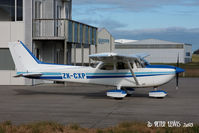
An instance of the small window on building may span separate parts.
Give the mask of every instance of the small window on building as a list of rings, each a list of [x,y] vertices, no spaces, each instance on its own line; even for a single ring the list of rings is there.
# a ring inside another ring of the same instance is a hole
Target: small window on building
[[[74,22],[70,21],[68,23],[68,40],[69,42],[73,42],[73,23]]]
[[[79,24],[79,42],[82,43],[83,43],[83,25],[81,24]]]
[[[89,44],[93,44],[93,40],[92,42],[93,38],[93,28],[90,27],[89,30],[89,35],[90,33],[89,38]]]
[[[69,6],[70,8],[70,4],[71,3],[67,2],[65,4],[65,13],[66,17],[65,15],[66,19],[69,19],[70,14],[70,10]]]
[[[88,36],[89,36],[88,33],[88,29],[89,31],[88,26],[84,26],[85,30],[84,28],[84,43],[89,43]]]
[[[35,1],[35,14],[34,14],[36,19],[37,19],[41,18],[42,14],[41,16],[41,11],[42,5],[41,1]]]
[[[15,0],[0,0],[0,21],[15,21]]]
[[[191,56],[191,53],[190,52],[186,52],[186,56]]]
[[[38,47],[36,50],[36,55],[37,59],[41,60],[40,59],[40,49]]]
[[[0,70],[15,70],[15,66],[10,52],[8,48],[1,48],[0,51]]]
[[[74,23],[74,42],[78,43],[78,24],[76,23]]]
[[[104,63],[101,67],[100,69],[103,70],[113,70],[114,68],[114,64],[112,63]]]
[[[96,42],[97,38],[96,40],[97,36],[97,29],[93,29],[93,43],[92,44],[96,45]]]
[[[17,0],[17,21],[22,21],[23,19],[23,0]]]
[[[84,48],[89,48],[89,44],[84,44]]]

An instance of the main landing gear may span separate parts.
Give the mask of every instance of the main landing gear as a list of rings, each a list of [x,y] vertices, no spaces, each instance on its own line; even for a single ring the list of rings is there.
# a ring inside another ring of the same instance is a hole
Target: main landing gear
[[[123,88],[117,87],[117,89],[115,90],[111,90],[107,91],[107,96],[110,97],[117,99],[123,99],[124,97],[132,95],[135,90],[132,88]],[[168,93],[162,90],[157,90],[157,88],[154,88],[154,90],[149,92],[149,97],[156,98],[162,98],[166,97]]]
[[[122,99],[128,94],[123,90],[110,90],[108,91],[107,92],[107,96],[117,99]]]
[[[107,91],[107,96],[117,99],[123,99],[124,97],[132,95],[135,90],[132,88],[124,88],[122,87],[121,89],[120,85],[118,88],[117,86],[117,90],[111,90]]]
[[[107,91],[107,96],[110,97],[117,99],[122,99],[128,94],[123,90],[121,90],[121,86],[120,85],[116,87],[118,88],[115,90],[111,90]]]

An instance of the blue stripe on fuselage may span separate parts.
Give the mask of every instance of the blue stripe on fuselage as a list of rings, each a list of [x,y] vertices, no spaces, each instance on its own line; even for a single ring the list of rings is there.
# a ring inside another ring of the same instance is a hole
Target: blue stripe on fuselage
[[[115,76],[111,76],[107,75],[105,76],[87,76],[87,79],[92,79],[105,78],[125,78],[134,77],[131,75],[125,75]],[[136,77],[142,77],[155,76],[167,75],[171,75],[169,74],[150,74],[146,75],[136,75]]]
[[[87,73],[87,76],[105,76],[110,75],[112,76],[115,75],[113,76],[118,75],[129,75],[130,74],[131,76],[131,72],[122,72],[120,73]],[[151,74],[149,75],[156,74],[167,74],[165,75],[169,74],[173,74],[176,72],[135,72],[135,75],[144,75]]]
[[[123,72],[119,73],[86,73],[86,77],[87,79],[91,79],[108,78],[128,78],[132,77],[132,74],[129,72]],[[40,72],[42,73],[41,77],[36,77],[36,79],[63,79],[63,73],[57,72]],[[168,75],[175,74],[175,72],[135,72],[136,77],[142,77],[155,76]],[[17,72],[17,74],[29,74],[26,72]],[[30,72],[29,72],[30,74],[32,73]]]
[[[147,65],[146,68],[160,68],[171,69],[175,69],[176,67],[175,66],[165,65]]]

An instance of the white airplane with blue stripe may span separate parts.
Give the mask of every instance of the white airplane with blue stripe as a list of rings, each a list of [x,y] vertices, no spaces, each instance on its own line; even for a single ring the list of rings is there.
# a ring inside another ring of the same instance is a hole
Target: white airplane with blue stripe
[[[16,67],[17,73],[16,77],[23,77],[32,79],[36,79],[56,81],[71,82],[84,83],[114,86],[117,89],[107,91],[107,96],[115,98],[123,98],[128,94],[132,94],[135,88],[148,88],[153,87],[155,91],[150,91],[149,94],[150,97],[165,97],[168,93],[162,90],[157,90],[157,87],[167,83],[171,80],[176,76],[176,82],[178,88],[178,74],[185,71],[178,67],[163,65],[151,65],[143,59],[149,55],[145,54],[123,55],[115,53],[107,53],[95,54],[88,56],[92,59],[99,62],[95,67],[78,66],[66,65],[57,64],[45,63],[37,59],[29,49],[21,41],[9,43],[9,48]]]

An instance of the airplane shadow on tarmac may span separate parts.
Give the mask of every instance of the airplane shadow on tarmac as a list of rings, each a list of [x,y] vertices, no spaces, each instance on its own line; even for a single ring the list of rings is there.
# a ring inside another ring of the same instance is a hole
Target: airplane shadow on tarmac
[[[58,95],[73,96],[84,96],[85,98],[94,99],[110,99],[110,98],[106,96],[106,91],[90,92],[91,93],[87,92],[63,92],[43,91],[30,90],[22,89],[15,89],[14,91],[18,93],[15,95]],[[134,97],[139,98],[137,97],[142,98],[149,98],[148,94],[142,93],[136,93],[136,92],[130,96],[126,96],[129,98],[134,98],[132,97],[136,98]]]
[[[17,95],[47,95],[45,96],[50,95],[58,95],[73,96],[84,96],[85,98],[98,99],[107,99],[106,92],[102,91],[89,93],[88,91],[88,93],[82,92],[62,92],[42,91],[31,90],[21,89],[15,89],[14,91],[18,92],[17,93]]]

